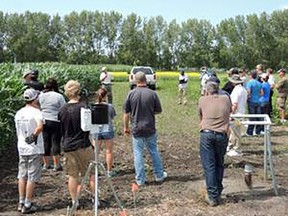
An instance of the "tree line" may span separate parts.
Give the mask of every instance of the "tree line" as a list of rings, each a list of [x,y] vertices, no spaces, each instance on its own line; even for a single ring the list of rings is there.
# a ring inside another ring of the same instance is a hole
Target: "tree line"
[[[167,23],[162,16],[143,18],[134,13],[125,17],[116,11],[107,12],[91,11],[73,12],[62,17],[58,15],[51,16],[43,12],[8,13],[0,12],[0,62],[62,62],[70,64],[115,64],[138,65],[149,65],[158,69],[175,69],[179,67],[187,67],[192,68],[204,66],[220,68],[229,68],[234,66],[252,68],[258,63],[274,68],[286,67],[288,63],[288,9],[271,12],[271,14],[264,12],[259,15],[253,14],[245,16],[240,15],[221,21],[218,25],[214,26],[207,20],[188,19],[180,24],[175,19]]]

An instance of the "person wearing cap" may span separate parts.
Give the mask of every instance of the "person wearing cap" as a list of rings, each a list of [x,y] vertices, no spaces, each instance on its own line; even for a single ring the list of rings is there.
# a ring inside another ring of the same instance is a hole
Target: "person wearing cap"
[[[157,146],[157,135],[155,121],[155,114],[162,113],[162,107],[158,96],[156,92],[148,88],[147,85],[146,77],[144,72],[138,71],[135,76],[136,82],[136,88],[129,92],[123,106],[123,116],[124,134],[129,135],[130,133],[129,120],[131,120],[132,134],[132,138],[134,157],[134,165],[136,173],[136,185],[144,185],[146,181],[146,178],[144,162],[144,147],[146,147],[152,159],[153,168],[155,180],[156,182],[160,182],[164,181],[168,174],[164,170],[162,160],[159,152]]]
[[[226,91],[229,95],[232,93],[234,87],[233,82],[232,84],[229,80],[229,76],[230,77],[234,74],[239,74],[239,70],[236,68],[232,68],[227,71],[228,79],[228,80],[224,85],[222,89],[222,90]]]
[[[247,92],[243,85],[243,81],[244,82],[238,74],[233,74],[229,79],[229,80],[234,86],[233,90],[230,96],[231,97],[232,107],[232,114],[245,114],[246,110],[247,98]],[[240,122],[235,120],[234,120],[230,122],[230,124],[231,132],[229,137],[229,141],[227,149],[227,155],[230,156],[241,156],[241,154],[238,149],[239,149],[241,140],[241,132],[242,126]]]
[[[211,206],[215,206],[219,205],[223,188],[222,182],[224,173],[224,155],[225,155],[228,142],[228,138],[227,136],[229,129],[229,124],[230,114],[232,110],[231,103],[229,99],[226,95],[219,95],[219,84],[215,82],[208,82],[206,85],[206,94],[200,97],[198,105],[198,109],[200,121],[200,156],[205,176],[207,194],[209,195],[205,199],[206,203]]]
[[[45,149],[45,153],[43,157],[43,170],[46,170],[50,168],[49,159],[51,155],[52,157],[54,166],[53,167],[53,171],[57,172],[62,170],[62,167],[60,163],[60,156],[61,150],[60,146],[61,136],[61,132],[60,123],[58,119],[58,114],[61,107],[66,103],[65,99],[63,95],[59,93],[57,80],[51,77],[47,79],[44,90],[39,96],[39,102],[41,110],[45,119],[45,124],[43,130],[44,145]]]
[[[32,202],[34,191],[36,184],[40,179],[41,175],[41,159],[44,149],[42,133],[43,128],[44,120],[42,113],[39,108],[38,100],[38,92],[34,89],[26,89],[23,95],[26,105],[22,108],[16,112],[15,119],[15,123],[17,135],[17,146],[19,155],[18,172],[18,186],[19,196],[18,211],[24,214],[32,213],[37,211],[38,207]]]
[[[258,78],[260,78],[260,77],[263,72],[263,71],[264,68],[262,64],[257,64],[255,68],[255,69],[257,73]]]
[[[79,188],[80,184],[80,177],[84,177],[85,174],[90,162],[94,160],[94,153],[91,142],[89,138],[90,131],[86,131],[86,132],[81,129],[81,108],[86,107],[86,103],[82,101],[80,95],[81,91],[79,82],[74,80],[70,80],[64,85],[65,94],[69,100],[66,104],[62,106],[58,114],[58,118],[60,122],[62,137],[62,149],[64,153],[64,157],[66,162],[66,173],[68,176],[68,188],[72,201],[72,205],[77,208],[79,204],[77,198],[79,194],[81,188]],[[95,190],[95,176],[94,169],[92,169],[89,174],[89,179],[90,189],[93,194]]]
[[[207,67],[202,67],[200,70],[200,90],[201,96],[205,95],[205,86],[207,81],[211,75],[209,72]]]
[[[257,70],[256,72],[255,70],[250,73],[250,79],[247,84],[246,89],[247,87],[248,97],[247,101],[248,103],[248,113],[251,114],[261,114],[260,98],[263,94],[263,90],[261,82],[259,82],[257,74]],[[261,127],[260,125],[256,125],[256,130],[254,135],[254,131],[255,125],[248,125],[247,131],[246,132],[246,136],[260,135],[261,131]],[[256,118],[252,117],[248,119],[251,121],[259,121],[262,119],[258,118]]]
[[[113,80],[112,74],[108,72],[107,67],[103,67],[101,68],[100,81],[101,82],[103,89],[104,87],[107,91],[108,104],[109,103],[113,104],[112,103],[113,101],[112,90],[112,78]]]
[[[276,84],[275,87],[276,88],[278,92],[277,99],[277,107],[279,111],[280,115],[280,121],[281,123],[285,123],[286,121],[285,117],[286,115],[286,103],[288,91],[288,81],[285,75],[286,71],[285,69],[281,69],[277,72],[280,79]]]
[[[184,69],[181,69],[181,71],[178,78],[178,104],[182,104],[183,103],[185,105],[187,103],[186,92],[188,80],[188,76],[185,73]]]
[[[25,72],[24,70],[23,77],[24,81],[24,85],[39,91],[41,91],[45,88],[44,87],[43,83],[39,82],[38,78],[39,74],[39,71],[37,70],[26,70]]]

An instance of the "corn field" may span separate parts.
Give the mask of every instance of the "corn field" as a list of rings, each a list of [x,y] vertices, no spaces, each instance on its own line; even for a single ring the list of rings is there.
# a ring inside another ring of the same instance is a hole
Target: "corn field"
[[[101,65],[89,65],[85,66],[79,65],[70,65],[58,63],[27,63],[23,64],[0,64],[0,99],[1,103],[0,110],[0,129],[1,133],[0,146],[0,150],[5,149],[11,142],[15,142],[15,137],[14,116],[16,111],[24,105],[22,95],[25,89],[23,82],[22,75],[25,70],[30,69],[37,69],[40,71],[39,78],[41,82],[45,83],[45,80],[49,77],[55,77],[57,80],[61,91],[63,91],[63,87],[66,82],[71,79],[77,80],[81,83],[82,87],[87,89],[89,91],[95,91],[99,86],[99,73]]]
[[[44,83],[49,77],[53,77],[57,79],[60,90],[63,94],[63,88],[66,82],[72,79],[77,80],[81,83],[82,87],[91,92],[95,91],[99,86],[100,67],[107,66],[108,71],[112,72],[114,78],[114,82],[128,82],[128,74],[132,67],[133,66],[120,65],[70,65],[62,63],[19,63],[17,64],[0,64],[0,99],[2,103],[0,107],[0,129],[1,133],[0,146],[0,151],[6,148],[11,142],[15,142],[14,116],[17,110],[24,106],[22,95],[25,89],[22,77],[24,71],[30,69],[36,69],[40,71],[39,76],[39,80]],[[180,73],[176,71],[156,71],[157,80],[175,80]],[[194,77],[200,76],[198,72],[189,72],[187,76]]]

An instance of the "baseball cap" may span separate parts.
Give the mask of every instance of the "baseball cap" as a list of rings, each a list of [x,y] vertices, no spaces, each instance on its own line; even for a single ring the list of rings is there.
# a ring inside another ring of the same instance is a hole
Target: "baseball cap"
[[[268,75],[267,73],[262,73],[260,76],[261,78],[266,79]]]
[[[24,92],[23,97],[24,95],[24,100],[27,101],[31,101],[35,100],[38,96],[38,91],[34,89],[30,88],[31,89],[26,89]]]
[[[101,68],[101,72],[103,72],[107,71],[107,66],[106,68],[105,66]]]
[[[27,75],[32,74],[33,74],[33,70],[26,70],[25,72],[24,70],[23,77],[24,79]]]

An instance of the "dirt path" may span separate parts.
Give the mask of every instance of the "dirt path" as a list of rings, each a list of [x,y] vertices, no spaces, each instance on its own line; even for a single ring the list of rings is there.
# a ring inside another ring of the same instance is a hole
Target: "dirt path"
[[[170,215],[195,215],[200,216],[204,215],[263,216],[281,216],[288,215],[288,141],[288,131],[285,127],[275,126],[272,131],[273,161],[275,167],[279,196],[275,196],[270,179],[264,182],[263,175],[263,138],[244,138],[242,147],[244,155],[242,159],[236,159],[226,158],[226,165],[224,182],[223,201],[222,205],[215,207],[209,207],[201,201],[205,191],[203,173],[199,156],[198,137],[193,137],[186,135],[182,137],[159,135],[159,148],[163,157],[164,164],[169,176],[163,184],[158,185],[153,182],[151,166],[146,167],[149,179],[148,185],[140,188],[136,193],[135,202],[131,187],[134,177],[132,151],[130,140],[121,136],[116,138],[115,161],[119,176],[112,178],[113,184],[122,204],[126,209],[127,215],[159,215],[163,216]],[[50,171],[44,172],[41,181],[37,186],[35,200],[42,208],[36,215],[43,216],[66,215],[66,209],[69,203],[69,195],[67,191],[67,179],[63,171],[56,173]],[[17,172],[17,155],[14,147],[0,157],[0,215],[20,215],[15,210],[17,205],[18,197],[16,176]],[[100,215],[120,215],[121,211],[105,178],[100,176],[100,198],[109,202],[109,207],[100,210]],[[243,180],[243,167],[246,161],[252,161],[255,169],[253,176],[253,189],[249,191]],[[81,209],[77,211],[77,215],[95,215],[91,210],[93,206],[90,195],[85,191],[80,199]],[[151,164],[147,156],[147,164]]]

